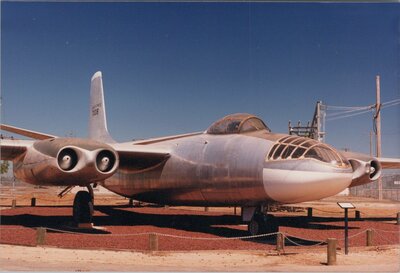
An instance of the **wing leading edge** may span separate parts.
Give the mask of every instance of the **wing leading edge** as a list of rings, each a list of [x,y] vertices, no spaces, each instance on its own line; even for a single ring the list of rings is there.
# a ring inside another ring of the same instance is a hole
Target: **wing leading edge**
[[[4,124],[0,124],[0,129],[6,131],[14,133],[31,138],[41,140],[53,138],[56,138],[57,136],[52,135],[34,131],[21,128],[8,125]]]
[[[32,145],[34,141],[30,140],[17,140],[1,139],[0,142],[0,150],[1,160],[6,160],[13,161],[26,152],[28,148]]]
[[[147,146],[136,145],[128,144],[117,143],[108,145],[112,146],[117,152],[120,160],[119,169],[123,171],[134,172],[142,171],[152,169],[157,167],[163,164],[169,159],[170,155],[169,151],[165,149],[155,148]]]
[[[382,167],[382,168],[387,169],[400,169],[400,159],[396,158],[377,158],[377,159],[380,163]]]

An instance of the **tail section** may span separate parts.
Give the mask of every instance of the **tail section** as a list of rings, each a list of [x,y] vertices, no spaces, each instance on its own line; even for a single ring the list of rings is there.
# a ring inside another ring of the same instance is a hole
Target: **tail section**
[[[107,128],[106,114],[105,107],[103,87],[102,78],[102,73],[99,71],[93,75],[91,80],[90,97],[90,102],[89,125],[89,139],[97,140],[102,142],[111,143],[115,142],[110,135]]]

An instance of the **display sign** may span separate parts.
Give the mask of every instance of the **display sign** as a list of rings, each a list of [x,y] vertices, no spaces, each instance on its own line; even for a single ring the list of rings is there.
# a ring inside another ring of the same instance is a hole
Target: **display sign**
[[[345,255],[348,255],[348,247],[349,249],[348,242],[348,209],[355,209],[355,207],[352,203],[346,202],[337,202],[337,203],[340,207],[340,208],[344,209],[345,216],[344,219],[345,224],[344,228],[345,232]]]
[[[337,202],[338,205],[343,209],[355,209],[355,207],[352,203],[346,202]]]

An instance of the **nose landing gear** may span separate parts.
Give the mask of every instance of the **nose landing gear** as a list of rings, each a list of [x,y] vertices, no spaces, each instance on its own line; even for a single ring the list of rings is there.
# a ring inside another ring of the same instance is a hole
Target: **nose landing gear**
[[[248,232],[252,235],[258,235],[279,232],[279,226],[277,221],[274,216],[266,213],[263,207],[249,207],[241,209],[244,212],[242,216],[243,221],[249,221],[248,226]]]
[[[252,235],[258,235],[263,234],[274,233],[279,231],[279,227],[277,222],[274,216],[273,215],[259,214],[254,214],[254,216],[253,217],[248,225],[248,230],[251,236]]]

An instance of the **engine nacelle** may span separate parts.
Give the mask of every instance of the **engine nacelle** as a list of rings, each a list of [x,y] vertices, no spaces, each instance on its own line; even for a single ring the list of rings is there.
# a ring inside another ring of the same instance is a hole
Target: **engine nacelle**
[[[361,154],[353,153],[346,153],[345,155],[349,161],[353,169],[353,175],[352,182],[350,186],[351,187],[357,186],[369,183],[374,181],[380,178],[381,174],[381,165],[379,161],[375,159]]]
[[[23,161],[14,165],[14,172],[17,178],[32,184],[49,185],[79,185],[83,186],[95,182],[104,180],[113,175],[118,168],[119,162],[119,158],[117,153],[113,148],[106,144],[92,140],[73,138],[57,138],[53,139],[37,141],[28,149]]]

